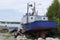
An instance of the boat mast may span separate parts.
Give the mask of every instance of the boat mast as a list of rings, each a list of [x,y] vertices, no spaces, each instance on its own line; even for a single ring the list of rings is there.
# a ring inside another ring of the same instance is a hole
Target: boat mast
[[[29,18],[28,20],[29,13],[29,6],[32,7],[33,5],[28,3],[27,4],[27,24],[29,21],[28,22]],[[34,6],[32,10],[33,12],[32,13],[32,17],[35,13],[35,2],[34,5]]]
[[[29,3],[27,3],[27,24],[28,22],[28,15],[29,7]]]

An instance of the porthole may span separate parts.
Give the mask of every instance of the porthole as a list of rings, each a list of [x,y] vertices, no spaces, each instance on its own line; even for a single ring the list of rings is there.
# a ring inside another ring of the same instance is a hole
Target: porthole
[[[44,20],[46,19],[44,18],[43,18]]]
[[[30,18],[33,19],[33,17]]]

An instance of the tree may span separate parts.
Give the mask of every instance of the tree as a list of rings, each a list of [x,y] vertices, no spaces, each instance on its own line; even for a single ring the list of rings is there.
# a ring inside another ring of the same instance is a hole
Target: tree
[[[49,20],[55,20],[57,23],[57,28],[59,33],[60,31],[60,5],[58,0],[54,0],[54,1],[50,7],[48,8],[48,12],[45,14],[48,16]]]
[[[49,17],[49,20],[55,20],[58,16],[59,4],[58,0],[54,0],[54,1],[50,7],[49,6],[48,11],[46,15]]]

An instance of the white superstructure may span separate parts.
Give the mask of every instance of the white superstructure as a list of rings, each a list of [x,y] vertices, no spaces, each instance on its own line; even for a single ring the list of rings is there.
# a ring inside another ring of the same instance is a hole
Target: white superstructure
[[[28,23],[30,23],[36,21],[47,21],[48,19],[48,17],[44,16],[39,16],[37,11],[36,13],[35,4],[35,2],[34,5],[30,4],[27,4],[27,11],[26,15],[23,16],[22,21],[23,24]],[[32,13],[30,12],[29,14],[30,9],[29,11],[29,8],[32,7],[31,11],[32,11]]]
[[[28,23],[30,23],[36,21],[47,21],[48,19],[48,17],[44,16],[37,16],[39,15],[33,16],[29,15],[28,18]],[[23,24],[27,23],[27,15],[25,15],[22,19],[22,23],[25,23]]]

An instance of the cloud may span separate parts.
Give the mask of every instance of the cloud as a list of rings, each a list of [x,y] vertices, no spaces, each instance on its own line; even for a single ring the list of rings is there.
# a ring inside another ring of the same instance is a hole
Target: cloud
[[[35,2],[36,3],[36,10],[38,10],[39,15],[43,15],[46,14],[48,6],[49,7],[49,5],[51,5],[51,4],[53,0],[0,0],[0,10],[11,10],[11,9],[17,11],[17,13],[15,13],[15,14],[13,13],[10,14],[12,17],[10,17],[10,19],[8,17],[6,17],[6,15],[8,15],[9,12],[6,14],[5,16],[7,19],[3,18],[4,20],[11,20],[12,19],[12,20],[21,20],[19,18],[22,18],[22,16],[27,12],[27,3],[32,3]],[[13,16],[16,16],[16,17],[13,19]],[[16,14],[18,14],[17,17]],[[7,12],[7,11],[6,11]],[[0,13],[1,14],[1,13]],[[19,14],[18,13],[19,13]],[[11,14],[12,14],[12,15]],[[13,14],[14,14],[14,15]],[[2,17],[1,18],[2,18]]]
[[[27,8],[27,3],[32,2],[30,3],[36,2],[37,8],[39,6],[40,7],[41,5],[41,8],[47,8],[49,5],[49,3],[50,5],[52,0],[45,0],[47,1],[43,0],[28,0],[30,1],[26,0],[0,0],[0,9],[16,9],[20,11],[21,13],[21,10],[25,12],[24,10],[28,9]],[[41,4],[40,6],[38,5]]]
[[[11,9],[15,6],[10,5],[12,4],[16,1],[14,0],[0,0],[0,9]]]
[[[44,1],[46,0],[28,0],[30,1],[26,0],[0,0],[0,9],[15,9],[24,8],[24,5],[26,8],[26,4],[30,2],[36,2],[36,4],[43,4],[41,5],[46,4],[48,5],[50,2],[51,4],[51,0],[50,1],[48,0]]]

